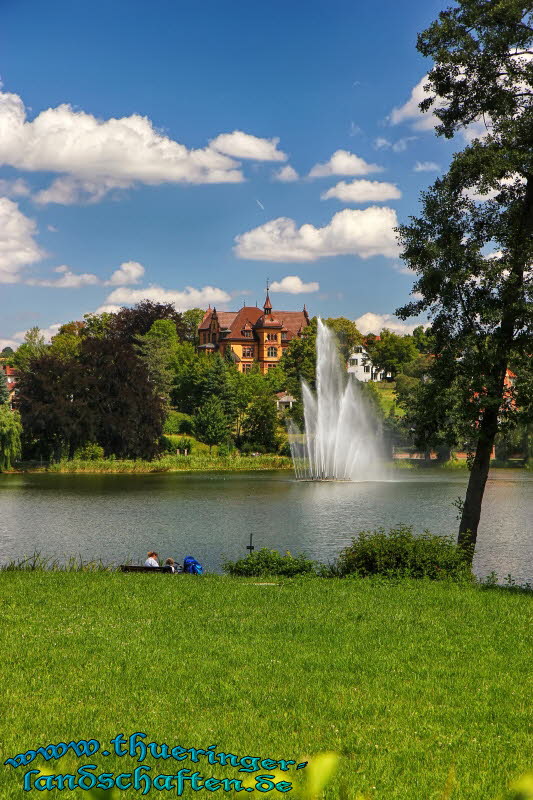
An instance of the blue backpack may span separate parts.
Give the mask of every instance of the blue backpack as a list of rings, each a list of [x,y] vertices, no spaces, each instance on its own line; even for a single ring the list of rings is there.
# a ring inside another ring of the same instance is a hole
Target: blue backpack
[[[188,574],[201,575],[203,574],[203,569],[200,563],[196,559],[191,556],[187,556],[184,560],[183,567],[183,572]]]

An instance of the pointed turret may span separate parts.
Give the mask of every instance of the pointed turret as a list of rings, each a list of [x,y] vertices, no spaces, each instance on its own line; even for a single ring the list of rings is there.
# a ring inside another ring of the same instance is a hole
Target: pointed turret
[[[268,287],[265,302],[263,308],[265,316],[266,315],[270,315],[272,312],[272,306],[270,301]]]

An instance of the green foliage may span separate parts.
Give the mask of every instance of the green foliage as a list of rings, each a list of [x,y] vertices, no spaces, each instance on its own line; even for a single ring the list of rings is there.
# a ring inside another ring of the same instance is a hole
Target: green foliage
[[[146,369],[148,378],[156,395],[163,399],[167,405],[170,401],[170,396],[173,384],[174,375],[171,366],[175,358],[179,343],[175,321],[168,319],[159,319],[154,321],[147,334],[136,336],[136,349],[142,363]]]
[[[84,323],[74,321],[69,323],[62,325],[56,335],[52,337],[49,352],[61,359],[66,361],[79,355],[81,344],[81,339],[84,329]]]
[[[466,149],[454,155],[448,172],[422,195],[422,214],[398,228],[403,260],[418,276],[412,291],[420,298],[395,311],[403,319],[423,313],[431,317],[435,358],[417,402],[425,440],[442,435],[449,439],[459,429],[470,442],[473,455],[458,541],[469,546],[475,544],[493,443],[502,426],[531,418],[531,401],[522,393],[520,384],[510,393],[505,387],[506,370],[514,359],[531,359],[531,331],[533,324],[531,265],[533,258],[533,177],[532,158],[533,70],[530,57],[533,45],[532,10],[519,0],[458,0],[455,6],[440,13],[439,18],[418,36],[418,51],[435,62],[427,81],[428,95],[419,106],[423,112],[431,108],[439,121],[435,131],[448,138],[474,121],[486,123],[486,136],[474,138]]]
[[[198,328],[205,314],[205,311],[201,309],[196,308],[185,311],[182,315],[183,329],[182,338],[196,347],[199,343],[199,339]]]
[[[386,329],[382,329],[379,340],[371,337],[368,338],[366,347],[373,365],[386,372],[390,372],[394,378],[407,365],[417,358],[418,352],[411,336],[403,336],[392,332]]]
[[[75,459],[90,461],[100,460],[104,458],[104,448],[96,443],[92,442],[89,442],[77,449],[74,454]]]
[[[0,472],[11,468],[13,462],[20,458],[21,452],[21,441],[22,427],[19,414],[15,411],[11,411],[8,405],[2,404],[0,407]]]
[[[464,553],[451,537],[434,535],[426,530],[420,535],[414,535],[411,525],[391,529],[388,533],[382,528],[372,531],[361,531],[357,537],[352,539],[352,543],[342,551],[334,568],[334,573],[341,576],[354,575],[365,577],[374,575],[397,576],[438,580],[447,578],[466,579],[471,577],[470,566],[465,562]]]
[[[242,434],[243,440],[259,450],[262,446],[268,452],[274,452],[277,448],[277,431],[278,421],[276,404],[273,398],[267,395],[259,396],[254,398],[247,409],[247,413],[242,426]]]
[[[289,551],[282,555],[277,551],[263,548],[249,554],[245,557],[234,562],[229,560],[223,563],[223,571],[233,576],[262,577],[277,575],[288,577],[293,577],[297,575],[305,575],[314,574],[316,570],[316,564],[303,554],[294,557]]]
[[[227,439],[229,432],[229,425],[228,420],[224,412],[224,407],[219,397],[215,396],[211,396],[199,409],[195,417],[194,426],[195,436],[210,447],[220,444]]]
[[[357,328],[354,322],[343,317],[337,318],[329,318],[324,320],[325,324],[335,332],[337,338],[338,346],[343,360],[346,364],[350,356],[353,353],[355,346],[363,343],[363,336]]]
[[[301,392],[301,382],[303,378],[313,390],[315,386],[317,318],[313,316],[309,325],[304,328],[300,337],[294,337],[289,343],[281,358],[281,366],[287,378],[287,388],[295,397],[300,398]]]
[[[0,363],[0,406],[9,405],[10,398],[6,375],[3,370]]]
[[[23,343],[20,345],[11,359],[12,364],[20,373],[28,370],[31,362],[34,358],[38,358],[46,353],[48,348],[44,341],[44,337],[38,327],[32,327],[25,335]]]

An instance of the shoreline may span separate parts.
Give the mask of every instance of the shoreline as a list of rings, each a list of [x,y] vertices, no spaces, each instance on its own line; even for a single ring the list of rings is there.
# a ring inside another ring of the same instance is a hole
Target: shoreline
[[[152,462],[125,460],[108,461],[95,463],[90,461],[72,461],[40,466],[31,465],[5,470],[1,473],[5,475],[42,474],[151,474],[178,473],[241,472],[294,471],[291,459],[286,456],[261,456],[256,458],[247,456],[237,458],[225,457],[202,458],[200,463],[194,463],[194,457],[183,457],[189,463],[177,463],[174,459],[169,463],[170,459],[159,459]],[[443,473],[469,471],[466,462],[447,462],[440,464],[424,462],[420,463],[395,460],[388,465],[393,469],[401,472],[405,471],[428,472],[438,471]],[[489,469],[522,470],[529,470],[528,465],[494,463]]]

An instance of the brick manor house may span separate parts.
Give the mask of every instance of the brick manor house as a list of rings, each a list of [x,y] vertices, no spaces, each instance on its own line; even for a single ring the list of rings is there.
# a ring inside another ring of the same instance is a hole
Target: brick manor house
[[[263,309],[253,306],[245,306],[238,311],[227,312],[209,308],[199,326],[199,351],[204,352],[218,352],[223,356],[230,351],[239,371],[246,372],[251,370],[254,362],[258,362],[263,373],[278,365],[284,350],[293,338],[301,335],[302,330],[309,324],[309,316],[305,306],[302,311],[293,312],[287,311],[273,311],[267,287],[267,294]]]

